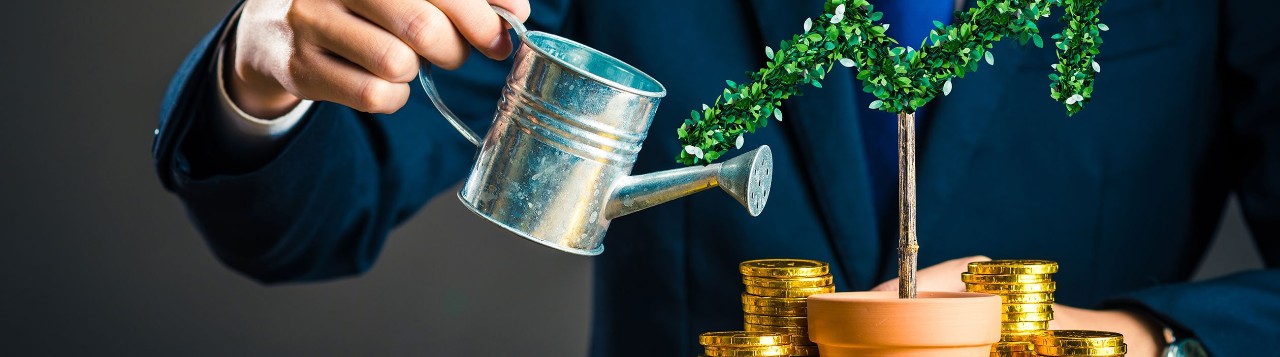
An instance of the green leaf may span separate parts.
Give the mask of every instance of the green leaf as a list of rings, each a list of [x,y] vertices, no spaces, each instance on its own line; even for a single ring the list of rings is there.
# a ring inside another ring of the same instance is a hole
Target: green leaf
[[[1021,45],[1031,43],[1041,49],[1045,45],[1036,19],[1049,16],[1049,6],[1064,8],[1062,31],[1051,34],[1058,57],[1051,79],[1050,97],[1063,103],[1068,115],[1074,115],[1092,99],[1094,77],[1101,69],[1093,60],[1098,56],[1102,33],[1110,29],[1096,20],[1104,0],[977,0],[977,5],[956,13],[953,26],[937,20],[917,51],[898,45],[899,41],[883,34],[890,24],[876,23],[884,18],[865,0],[826,0],[826,14],[805,20],[804,31],[780,42],[778,52],[766,45],[766,60],[761,69],[747,74],[750,81],[742,85],[726,80],[728,86],[712,105],[690,115],[677,130],[680,142],[699,151],[681,152],[676,161],[688,164],[709,163],[739,145],[742,135],[767,126],[769,115],[781,121],[780,105],[793,95],[800,95],[803,83],[820,88],[827,72],[838,63],[858,70],[857,77],[862,84],[861,90],[875,96],[870,108],[892,112],[913,112],[940,94],[947,97],[952,89],[952,80],[977,70],[981,61],[994,66],[994,44],[1009,36]],[[812,28],[815,20],[821,23],[818,28]]]
[[[916,97],[911,99],[911,106],[916,108],[924,106],[926,104],[926,100],[923,98]]]
[[[712,152],[707,152],[705,155],[705,159],[709,162],[713,161],[717,159],[722,155],[722,151],[710,151]]]

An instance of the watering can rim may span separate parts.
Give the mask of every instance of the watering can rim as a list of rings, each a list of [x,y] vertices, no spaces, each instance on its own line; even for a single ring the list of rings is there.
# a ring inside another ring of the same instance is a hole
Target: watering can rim
[[[628,63],[592,47],[558,35],[540,31],[517,31],[517,35],[521,40],[522,45],[526,46],[558,64],[565,67],[578,74],[623,91],[647,97],[662,98],[666,96],[667,91],[664,85],[653,77]],[[626,70],[637,74],[656,85],[661,90],[656,92],[641,89],[619,83],[613,80],[608,79],[586,70],[546,51],[535,42],[528,40],[530,36],[542,37],[571,44],[591,53],[592,55],[606,58]]]

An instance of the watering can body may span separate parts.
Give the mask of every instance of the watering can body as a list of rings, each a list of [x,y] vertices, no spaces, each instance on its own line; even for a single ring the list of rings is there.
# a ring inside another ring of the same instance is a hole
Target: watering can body
[[[469,129],[444,105],[430,77],[430,66],[424,64],[420,82],[434,104],[459,132],[481,148],[474,165],[457,197],[473,212],[521,236],[550,247],[579,255],[597,255],[603,251],[603,238],[612,219],[717,185],[735,197],[753,215],[758,215],[767,201],[772,175],[772,157],[767,145],[723,163],[631,176],[631,171],[665,88],[656,80],[627,64],[584,45],[551,34],[527,31],[511,14],[498,7],[493,8],[510,23],[522,40],[488,133],[482,139]]]

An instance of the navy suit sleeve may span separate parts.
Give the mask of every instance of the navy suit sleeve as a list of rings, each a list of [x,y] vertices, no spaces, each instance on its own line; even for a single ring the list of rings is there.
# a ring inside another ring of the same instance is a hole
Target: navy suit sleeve
[[[1246,356],[1261,353],[1259,342],[1274,340],[1280,333],[1280,56],[1280,37],[1266,34],[1277,12],[1259,7],[1277,7],[1260,1],[1222,1],[1221,36],[1222,111],[1225,119],[1230,119],[1229,140],[1234,191],[1267,269],[1239,274],[1204,282],[1165,286],[1138,292],[1117,300],[1114,304],[1145,308],[1176,328],[1190,332],[1199,338],[1214,356]]]
[[[218,259],[231,268],[261,282],[305,281],[331,278],[365,272],[375,260],[389,231],[417,211],[427,200],[464,177],[477,150],[457,134],[440,116],[415,85],[409,103],[394,115],[372,115],[331,103],[317,102],[285,140],[279,151],[258,167],[236,167],[219,149],[206,126],[218,98],[212,91],[212,64],[217,35],[229,22],[225,21],[203,38],[179,70],[166,95],[153,148],[154,162],[164,186],[182,199],[192,220]],[[460,71],[436,71],[438,85],[454,111],[477,130],[486,130],[511,61],[496,62],[474,53]],[[534,1],[530,29],[557,30],[565,14],[565,5]]]

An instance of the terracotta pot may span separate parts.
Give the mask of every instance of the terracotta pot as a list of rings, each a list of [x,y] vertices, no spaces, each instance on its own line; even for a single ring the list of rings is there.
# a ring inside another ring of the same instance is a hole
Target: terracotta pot
[[[910,356],[985,357],[990,355],[991,345],[1000,340],[1001,299],[995,295],[976,293],[942,292],[919,292],[917,299],[899,299],[896,292],[844,292],[808,296],[808,322],[810,339],[818,345],[820,355],[827,357],[852,356]]]

